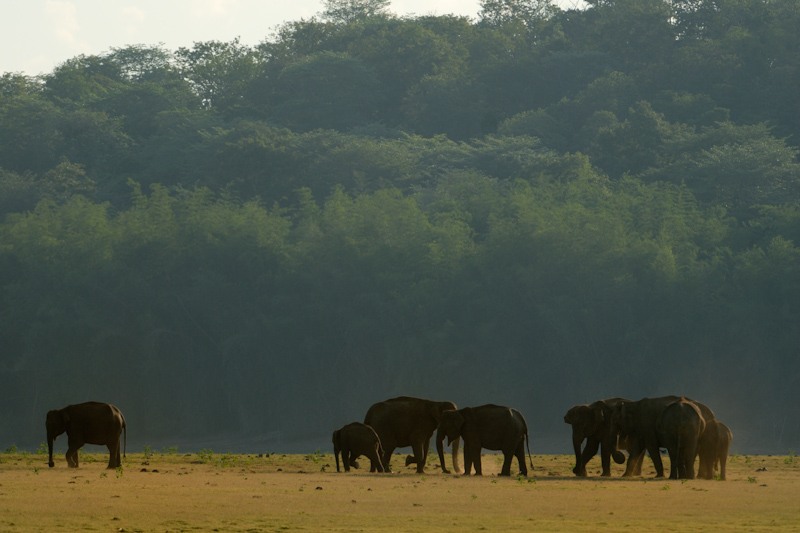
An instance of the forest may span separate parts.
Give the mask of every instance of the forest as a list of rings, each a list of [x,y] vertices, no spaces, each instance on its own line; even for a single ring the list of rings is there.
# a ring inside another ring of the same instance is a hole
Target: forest
[[[796,0],[588,0],[584,9],[562,9],[546,0],[480,0],[480,16],[393,16],[388,0],[328,0],[319,15],[275,27],[257,46],[209,40],[171,51],[158,44],[138,44],[73,58],[39,77],[7,72],[0,77],[0,447],[34,447],[45,441],[46,410],[90,400],[114,403],[125,413],[133,445],[178,446],[188,451],[216,441],[225,450],[304,452],[329,447],[331,430],[363,417],[371,403],[401,394],[455,402],[461,407],[491,403],[513,406],[526,415],[534,453],[570,453],[569,430],[562,417],[571,406],[603,398],[687,395],[706,404],[734,431],[732,452],[779,453],[800,449],[800,164],[800,8]]]

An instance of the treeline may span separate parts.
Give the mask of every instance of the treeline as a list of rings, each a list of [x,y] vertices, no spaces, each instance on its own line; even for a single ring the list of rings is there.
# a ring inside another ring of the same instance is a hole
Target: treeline
[[[45,410],[94,398],[121,406],[137,439],[200,439],[226,434],[286,445],[329,435],[330,429],[363,417],[363,406],[394,395],[410,394],[474,405],[493,401],[517,407],[526,415],[533,437],[554,435],[570,445],[562,416],[571,405],[610,396],[685,394],[715,406],[749,451],[785,451],[800,442],[800,417],[795,413],[800,379],[800,166],[798,162],[800,13],[793,1],[593,1],[581,12],[530,0],[483,1],[479,20],[450,16],[392,17],[382,2],[342,0],[316,18],[286,23],[256,47],[212,41],[173,51],[140,45],[74,58],[39,78],[7,73],[0,80],[0,386],[9,408],[0,413],[0,437],[11,442],[40,442]]]

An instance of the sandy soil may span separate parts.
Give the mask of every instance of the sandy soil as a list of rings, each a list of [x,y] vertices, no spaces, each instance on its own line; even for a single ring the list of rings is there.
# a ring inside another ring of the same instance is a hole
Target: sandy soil
[[[622,466],[615,465],[614,478],[576,478],[571,474],[572,456],[533,456],[534,470],[531,478],[498,478],[501,456],[483,456],[484,477],[445,475],[438,468],[438,459],[432,457],[423,476],[403,466],[405,455],[393,458],[394,474],[371,474],[363,470],[336,474],[333,456],[324,454],[263,456],[223,454],[128,454],[120,470],[106,470],[107,454],[83,454],[80,469],[68,469],[62,456],[51,470],[44,455],[0,454],[0,531],[285,531],[289,530],[326,531],[746,531],[800,530],[800,459],[783,456],[733,456],[729,461],[727,481],[653,479],[652,465],[646,460],[643,479],[621,480]],[[590,475],[599,475],[599,460],[590,463]]]

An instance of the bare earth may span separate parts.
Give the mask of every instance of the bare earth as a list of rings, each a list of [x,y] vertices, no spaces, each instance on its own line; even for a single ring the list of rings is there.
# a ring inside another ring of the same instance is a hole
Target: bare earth
[[[486,455],[483,459],[484,477],[442,475],[435,457],[430,457],[426,475],[419,475],[404,466],[405,455],[393,457],[394,474],[371,474],[362,470],[336,474],[334,458],[328,454],[254,456],[256,455],[157,453],[148,456],[129,453],[120,470],[106,470],[107,453],[82,454],[80,469],[68,469],[62,454],[52,469],[46,466],[46,456],[38,454],[0,454],[0,532],[35,531],[167,532],[188,531],[565,531],[750,531],[800,530],[800,460],[792,456],[732,456],[728,465],[728,481],[653,479],[652,463],[646,458],[644,479],[620,480],[623,466],[614,465],[614,478],[575,478],[570,471],[575,462],[572,456],[533,456],[535,470],[530,478],[498,478],[502,456]],[[598,476],[599,459],[590,462],[590,475]]]

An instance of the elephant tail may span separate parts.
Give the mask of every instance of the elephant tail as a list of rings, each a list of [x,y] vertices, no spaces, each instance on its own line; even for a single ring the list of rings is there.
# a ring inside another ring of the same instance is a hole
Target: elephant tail
[[[127,439],[127,426],[124,417],[122,419],[122,427],[124,434],[123,457],[126,457]]]

